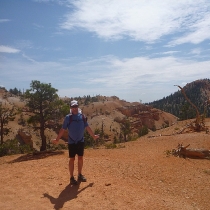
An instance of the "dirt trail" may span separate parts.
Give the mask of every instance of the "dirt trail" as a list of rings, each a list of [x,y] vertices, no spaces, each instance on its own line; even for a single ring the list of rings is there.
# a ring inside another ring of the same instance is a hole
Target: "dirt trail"
[[[81,210],[100,210],[98,209],[109,210],[145,209],[148,210],[161,209],[179,210],[177,209],[193,210],[197,209],[204,210],[210,209],[210,160],[184,159],[171,156],[167,157],[165,152],[174,148],[180,143],[186,144],[190,143],[192,148],[205,148],[210,149],[210,136],[204,133],[190,133],[173,136],[162,136],[151,138],[143,137],[136,141],[125,143],[124,148],[116,149],[86,149],[85,151],[83,172],[88,179],[86,183],[81,183],[77,186],[69,186],[68,159],[67,150],[54,155],[50,154],[39,156],[20,155],[10,156],[0,158],[0,181],[1,185],[0,192],[0,209],[9,210],[38,210],[64,209]]]

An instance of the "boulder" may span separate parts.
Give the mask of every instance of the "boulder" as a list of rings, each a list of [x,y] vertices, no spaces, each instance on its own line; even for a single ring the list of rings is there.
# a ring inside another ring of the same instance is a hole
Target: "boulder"
[[[23,142],[26,144],[28,144],[32,149],[33,147],[32,135],[27,131],[23,129],[19,129],[18,132],[18,136],[22,141]]]

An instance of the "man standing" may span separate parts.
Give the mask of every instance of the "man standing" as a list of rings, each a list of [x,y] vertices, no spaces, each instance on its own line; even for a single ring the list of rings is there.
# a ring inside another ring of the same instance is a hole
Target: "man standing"
[[[82,174],[83,161],[84,149],[84,133],[85,129],[87,130],[90,135],[91,136],[92,136],[95,141],[99,136],[94,134],[92,130],[89,126],[84,116],[81,112],[81,111],[78,107],[78,103],[76,100],[72,100],[70,106],[70,114],[65,117],[63,124],[56,139],[52,141],[55,144],[57,144],[59,140],[63,135],[65,130],[68,129],[68,139],[69,161],[70,182],[70,184],[77,184],[77,180],[75,180],[74,175],[74,166],[75,156],[78,155],[78,181],[86,182],[86,178]]]

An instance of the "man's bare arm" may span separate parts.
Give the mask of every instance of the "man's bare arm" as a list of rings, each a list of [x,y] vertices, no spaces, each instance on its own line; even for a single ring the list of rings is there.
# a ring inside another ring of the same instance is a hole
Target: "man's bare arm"
[[[99,137],[99,136],[94,134],[92,130],[88,125],[86,128],[86,129],[90,135],[91,136],[92,136],[94,140],[98,139]]]
[[[65,129],[61,128],[56,139],[53,139],[52,142],[54,144],[58,144],[60,138],[63,136]]]

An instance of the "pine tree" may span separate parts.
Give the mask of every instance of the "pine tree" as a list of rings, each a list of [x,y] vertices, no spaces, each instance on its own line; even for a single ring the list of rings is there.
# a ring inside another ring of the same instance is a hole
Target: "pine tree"
[[[35,80],[36,81],[32,81],[30,85],[31,89],[26,90],[25,94],[25,98],[28,100],[27,105],[32,113],[33,113],[33,116],[29,117],[28,122],[29,123],[33,124],[35,130],[39,130],[40,131],[40,135],[42,142],[41,146],[40,151],[46,150],[46,141],[45,130],[47,127],[47,122],[50,120],[55,120],[55,117],[60,119],[61,115],[61,111],[62,105],[61,99],[60,101],[57,94],[57,89],[51,87],[51,84],[45,84]]]
[[[10,108],[5,105],[5,107],[1,102],[0,104],[0,133],[1,139],[0,143],[3,144],[4,141],[3,140],[5,135],[6,135],[10,132],[10,128],[7,127],[7,126],[9,122],[14,120],[15,118],[16,113],[15,112],[14,107],[12,108]]]

